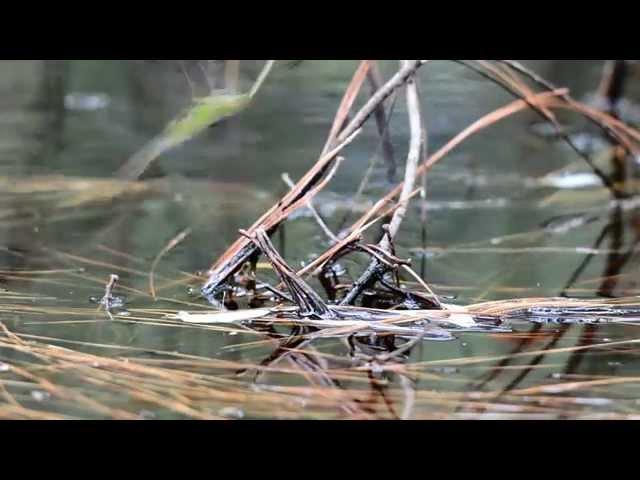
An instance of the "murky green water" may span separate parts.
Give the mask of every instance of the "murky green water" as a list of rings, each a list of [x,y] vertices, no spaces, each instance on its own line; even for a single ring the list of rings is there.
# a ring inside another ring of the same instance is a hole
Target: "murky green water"
[[[146,173],[144,186],[137,191],[121,190],[98,179],[109,179],[122,163],[165,125],[190,99],[189,85],[176,62],[92,61],[0,61],[0,287],[7,290],[1,296],[0,321],[26,340],[47,337],[47,342],[101,355],[158,359],[166,351],[250,365],[269,357],[279,344],[254,334],[165,324],[158,312],[145,314],[144,309],[186,309],[205,303],[189,291],[189,274],[207,269],[211,262],[286,190],[281,173],[297,179],[313,164],[324,144],[340,99],[358,63],[350,61],[309,61],[294,69],[276,68],[251,108],[163,157]],[[438,293],[459,304],[510,298],[566,295],[578,297],[639,296],[636,249],[638,210],[632,199],[615,207],[595,189],[554,188],[538,179],[579,159],[564,143],[535,136],[529,126],[540,119],[528,111],[507,119],[463,143],[429,173],[426,201],[413,204],[396,243],[400,257],[408,257]],[[634,343],[614,344],[639,338],[637,325],[540,325],[516,321],[513,334],[461,334],[452,342],[424,342],[411,351],[413,404],[407,400],[406,380],[397,376],[378,383],[347,371],[333,356],[344,357],[347,347],[337,340],[312,345],[335,390],[367,396],[365,414],[317,403],[313,393],[289,392],[290,403],[256,405],[255,401],[215,398],[200,412],[248,418],[398,418],[406,406],[409,418],[566,417],[637,414],[638,349]],[[420,86],[431,152],[481,116],[513,100],[508,94],[458,64],[440,61],[423,66]],[[379,146],[375,125],[370,121],[360,138],[344,151],[346,159],[332,183],[314,202],[334,229],[347,213],[363,211],[389,187],[382,162],[374,169],[372,185],[358,206],[347,203]],[[123,393],[120,397],[99,383],[83,383],[81,374],[48,373],[43,366],[43,377],[70,386],[109,406],[161,419],[195,415]],[[300,212],[273,241],[291,265],[299,265],[326,248],[325,238],[307,212]],[[39,397],[40,387],[0,371],[0,381],[22,407],[55,412],[75,418],[112,418],[107,414],[52,395]],[[558,85],[567,86],[578,100],[590,95],[598,85],[602,62],[536,61],[527,64]],[[240,391],[277,386],[316,385],[312,377],[278,370],[255,379],[218,365],[210,368]],[[110,321],[88,298],[102,295],[110,273],[120,275],[118,294],[125,295],[132,318]],[[404,97],[397,98],[390,130],[397,160],[403,164],[409,140]],[[186,227],[193,233],[161,261],[156,272],[159,300],[154,302],[148,295],[150,263],[168,242]],[[533,392],[536,400],[508,397],[512,391],[571,381],[597,381],[593,386]],[[27,360],[17,351],[0,347],[0,365],[22,365]],[[436,398],[438,393],[484,392],[489,397],[465,397],[466,403]],[[242,67],[242,84],[249,86],[261,65],[250,61]],[[630,79],[627,99],[638,99],[637,78]],[[566,347],[602,343],[613,346],[562,351]],[[355,277],[361,265],[345,260],[344,266]],[[607,146],[584,134],[575,140],[593,140],[597,152]],[[461,359],[479,356],[497,358],[465,364]],[[580,130],[585,122],[566,115],[567,122]],[[601,380],[612,377],[632,379],[611,385]],[[565,215],[579,218],[577,226],[568,228]],[[396,63],[384,62],[383,73],[392,74]],[[597,246],[596,242],[608,224],[613,225]],[[194,81],[204,86],[194,67]],[[575,282],[571,277],[584,262]],[[140,350],[114,349],[108,344]],[[504,360],[500,355],[523,354]]]

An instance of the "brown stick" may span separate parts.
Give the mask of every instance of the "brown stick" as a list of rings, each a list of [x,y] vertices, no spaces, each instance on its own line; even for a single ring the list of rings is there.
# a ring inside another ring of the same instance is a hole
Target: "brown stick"
[[[410,78],[426,61],[414,59],[398,71],[358,112],[346,127],[340,132],[341,121],[337,118],[326,146],[325,151],[337,142],[336,147],[322,155],[316,163],[280,201],[270,209],[247,230],[251,234],[258,228],[262,228],[267,232],[272,232],[289,215],[302,206],[322,188],[328,180],[322,178],[331,167],[338,152],[358,134],[362,126],[375,110],[377,106]],[[239,237],[212,266],[208,273],[208,278],[201,290],[202,294],[209,299],[216,294],[218,289],[255,251],[255,246],[246,238]],[[363,67],[357,71],[343,100],[342,105],[352,104],[366,76],[366,69]],[[347,110],[341,108],[338,117],[346,118]]]
[[[420,175],[425,173],[457,146],[469,137],[511,115],[528,108],[527,102],[523,100],[517,100],[482,117],[459,133],[442,147],[422,162],[417,169],[416,174]],[[350,230],[359,225],[365,219],[370,218],[374,215],[385,205],[392,202],[395,197],[402,191],[403,182],[397,185],[369,211],[364,215],[352,226]],[[561,95],[566,92],[566,89],[560,89],[555,91],[540,93],[535,96],[538,101],[548,103],[552,102],[555,96]]]
[[[323,155],[328,151],[335,142],[337,137],[348,118],[348,115],[362,86],[362,84],[371,66],[371,61],[362,61],[359,67],[355,73],[342,99],[334,119],[333,124],[322,152]]]
[[[268,259],[276,273],[287,287],[294,301],[298,307],[298,313],[302,316],[313,316],[325,319],[335,317],[334,313],[330,310],[321,297],[295,273],[279,254],[269,239],[264,229],[258,228],[253,235],[249,235],[245,230],[240,232],[254,243]]]
[[[620,193],[605,173],[601,170],[592,162],[591,158],[578,148],[568,135],[564,133],[554,114],[546,107],[530,100],[535,93],[517,76],[516,72],[505,67],[501,69],[485,61],[476,61],[483,69],[478,69],[474,66],[466,62],[461,63],[487,78],[493,81],[511,93],[525,100],[534,111],[553,124],[558,134],[589,166],[607,188],[616,196],[620,196]]]
[[[588,121],[589,120],[600,128],[610,137],[622,145],[626,149],[628,153],[637,154],[637,150],[629,145],[624,138],[620,137],[619,132],[601,118],[597,118],[592,116],[587,116]],[[551,91],[555,90],[558,88],[531,70],[525,67],[517,61],[511,60],[499,60],[515,70],[525,75],[539,85]],[[559,97],[570,104],[575,102],[568,92]]]
[[[345,231],[343,240],[337,244],[332,246],[312,262],[297,272],[301,276],[315,272],[325,264],[335,253],[343,248],[350,242],[356,241],[358,237],[368,226],[386,216],[399,207],[399,204],[386,211],[373,221],[371,219],[388,205],[394,203],[394,199],[401,191],[403,183],[400,183],[355,222]],[[461,143],[471,136],[507,117],[527,108],[527,103],[522,100],[517,100],[480,118],[458,134],[432,155],[426,158],[417,169],[416,175],[423,175],[440,160]],[[555,96],[565,94],[566,88],[550,92],[546,92],[536,95],[537,101],[551,102]],[[414,191],[411,195],[415,195],[418,191]]]

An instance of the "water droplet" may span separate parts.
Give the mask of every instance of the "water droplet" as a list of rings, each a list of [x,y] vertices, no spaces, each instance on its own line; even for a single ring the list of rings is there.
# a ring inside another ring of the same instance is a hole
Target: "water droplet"
[[[467,347],[468,345],[468,343],[466,342],[462,342],[461,345],[463,347]]]
[[[32,392],[31,390],[31,397],[35,400],[40,402],[49,399],[51,396],[48,392],[44,391],[37,390],[33,390]]]
[[[221,409],[220,409],[218,413],[221,416],[226,417],[224,418],[240,419],[244,417],[244,413],[242,409],[235,407],[225,407]]]
[[[7,372],[10,370],[10,365],[6,363],[2,362],[0,362],[0,373]]]
[[[539,282],[537,282],[536,285],[537,287],[541,287],[541,283]]]
[[[156,419],[156,414],[148,410],[142,410],[138,413],[138,417],[143,420],[152,420]]]

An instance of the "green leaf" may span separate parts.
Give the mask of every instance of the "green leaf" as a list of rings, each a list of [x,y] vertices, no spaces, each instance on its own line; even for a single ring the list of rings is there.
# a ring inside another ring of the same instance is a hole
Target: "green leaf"
[[[248,94],[219,94],[206,97],[195,99],[193,105],[187,109],[168,124],[160,135],[152,140],[128,160],[117,172],[117,177],[129,180],[136,180],[148,167],[151,163],[168,150],[177,146],[191,139],[204,130],[223,119],[237,114],[249,105],[251,98]]]
[[[164,130],[163,135],[171,139],[174,144],[177,145],[191,139],[202,131],[223,119],[234,115],[238,113],[248,106],[250,99],[249,95],[245,94],[223,94],[196,99],[192,106],[171,122]]]
[[[161,134],[149,142],[140,150],[126,161],[117,173],[117,177],[128,180],[137,180],[153,161],[168,150],[177,146],[191,139],[204,130],[225,118],[235,115],[247,107],[260,88],[274,64],[275,60],[268,60],[259,75],[250,91],[244,94],[220,93],[200,98],[194,100],[192,105],[167,125]]]

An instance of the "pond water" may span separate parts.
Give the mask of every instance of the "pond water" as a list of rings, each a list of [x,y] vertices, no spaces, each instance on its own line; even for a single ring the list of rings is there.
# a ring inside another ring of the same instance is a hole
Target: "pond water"
[[[7,329],[0,345],[0,418],[634,418],[640,414],[640,332],[633,320],[612,324],[560,323],[553,314],[510,318],[510,332],[455,333],[455,341],[418,341],[402,361],[377,365],[353,359],[348,342],[338,338],[300,343],[283,334],[240,326],[198,326],[167,320],[166,313],[209,307],[197,294],[203,271],[287,189],[281,174],[298,180],[319,156],[345,89],[357,67],[357,61],[305,61],[293,68],[278,63],[251,107],[159,158],[134,189],[112,181],[115,171],[161,129],[207,85],[199,65],[185,61],[192,87],[178,61],[1,61],[0,78],[0,321]],[[611,298],[640,296],[637,249],[640,213],[634,197],[615,203],[565,142],[540,134],[545,127],[534,112],[523,112],[496,124],[461,144],[428,173],[425,199],[414,200],[395,243],[400,258],[412,257],[414,267],[447,303],[465,305],[492,300],[539,297]],[[419,85],[430,151],[437,149],[481,116],[514,100],[508,93],[457,62],[432,61],[419,70]],[[332,229],[347,225],[390,188],[374,122],[370,120],[357,140],[343,151],[345,159],[335,177],[314,203]],[[308,210],[300,210],[272,240],[290,266],[301,266],[329,246]],[[523,62],[556,85],[569,87],[575,99],[588,100],[599,85],[603,61],[539,61]],[[395,99],[389,130],[396,160],[402,168],[410,140],[404,94]],[[577,144],[606,160],[609,145],[577,115],[559,115]],[[120,276],[113,295],[124,296],[126,313],[111,318],[90,299],[103,297],[110,274]],[[637,123],[638,77],[631,71],[625,94],[623,118]],[[154,276],[158,300],[149,295],[149,274],[155,258],[172,239],[188,228],[190,234],[158,262]],[[263,62],[242,61],[239,82],[248,89]],[[350,201],[373,157],[376,161],[368,188],[356,203]],[[353,278],[365,263],[356,256],[342,263]],[[369,356],[385,349],[378,339],[359,346]],[[386,79],[397,69],[397,62],[380,62]],[[568,166],[569,175],[552,174]],[[263,278],[275,278],[261,266]],[[207,79],[219,77],[214,67]]]

